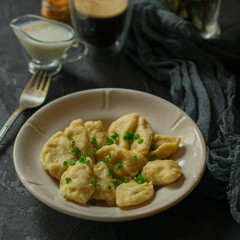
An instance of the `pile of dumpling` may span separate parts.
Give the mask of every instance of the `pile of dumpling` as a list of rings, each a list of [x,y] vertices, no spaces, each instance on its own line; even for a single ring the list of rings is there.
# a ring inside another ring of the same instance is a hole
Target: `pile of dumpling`
[[[145,202],[153,197],[154,193],[154,186],[159,186],[171,183],[178,179],[182,173],[181,168],[175,160],[166,159],[178,150],[181,139],[178,137],[170,137],[157,134],[153,134],[152,128],[145,118],[136,113],[131,113],[122,116],[111,124],[106,133],[101,121],[88,121],[84,122],[80,119],[72,121],[69,126],[53,135],[44,145],[41,154],[41,161],[44,168],[54,177],[60,181],[60,193],[66,199],[82,204],[93,203],[97,200],[105,201],[107,205],[112,206],[116,205],[120,207],[134,206]]]

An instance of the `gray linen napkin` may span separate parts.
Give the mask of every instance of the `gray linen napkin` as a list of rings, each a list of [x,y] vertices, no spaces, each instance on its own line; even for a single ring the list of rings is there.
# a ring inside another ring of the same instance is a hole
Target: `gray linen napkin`
[[[228,66],[237,61],[240,62],[240,46],[233,41],[220,39],[214,40],[203,40],[195,30],[192,25],[166,10],[161,3],[153,0],[141,0],[135,2],[134,10],[131,27],[124,49],[130,58],[139,65],[156,80],[168,84],[170,88],[170,92],[173,102],[182,109],[196,122],[204,137],[207,145],[207,168],[201,182],[200,187],[205,193],[212,197],[217,198],[228,197],[232,215],[237,222],[240,223],[240,160],[239,109],[235,106],[236,96],[236,80],[233,74],[226,70]]]

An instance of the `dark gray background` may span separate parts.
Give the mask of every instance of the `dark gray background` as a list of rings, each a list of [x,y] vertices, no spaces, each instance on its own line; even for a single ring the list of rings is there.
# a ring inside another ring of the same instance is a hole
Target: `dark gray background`
[[[227,199],[219,200],[210,199],[197,187],[190,195],[177,205],[166,211],[144,219],[127,222],[113,223],[105,223],[83,220],[68,216],[58,212],[44,205],[31,195],[23,186],[17,176],[13,165],[12,154],[14,140],[20,128],[30,115],[38,109],[32,109],[24,112],[16,121],[14,125],[0,144],[0,240],[39,240],[56,239],[61,240],[84,239],[117,239],[121,240],[132,239],[226,239],[233,240],[240,239],[240,226],[234,222],[231,216]],[[156,82],[133,63],[122,52],[113,58],[99,60],[87,57],[80,61],[71,64],[65,65],[63,71],[56,77],[52,81],[46,103],[66,94],[85,89],[100,87],[119,87],[135,89],[150,92],[171,101],[167,87]],[[9,25],[10,20],[21,15],[31,13],[40,14],[41,0],[1,0],[0,7],[0,128],[18,105],[18,99],[30,76],[27,69],[28,56],[18,42]],[[240,24],[240,0],[222,0],[222,4],[219,21],[223,34],[227,34],[229,29],[234,25]]]

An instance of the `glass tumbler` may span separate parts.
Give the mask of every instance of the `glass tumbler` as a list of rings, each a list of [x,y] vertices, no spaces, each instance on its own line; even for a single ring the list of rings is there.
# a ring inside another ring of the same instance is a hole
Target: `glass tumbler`
[[[220,33],[220,28],[218,24],[218,19],[221,2],[221,0],[180,0],[182,1],[176,0],[164,0],[165,3],[169,9],[170,10],[181,17],[188,21],[193,23],[194,27],[199,31],[202,37],[207,39],[217,37]]]
[[[124,43],[128,30],[131,19],[133,4],[133,0],[69,0],[69,6],[72,23],[80,39],[82,39],[88,43],[89,50],[89,54],[95,56],[104,57],[113,55],[120,51]]]

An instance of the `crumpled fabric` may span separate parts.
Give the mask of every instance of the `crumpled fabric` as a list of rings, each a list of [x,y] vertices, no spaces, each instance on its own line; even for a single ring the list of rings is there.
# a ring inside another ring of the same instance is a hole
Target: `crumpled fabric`
[[[131,25],[127,40],[124,49],[128,56],[156,80],[168,84],[173,103],[186,112],[196,123],[200,129],[204,137],[207,147],[206,171],[200,184],[200,189],[207,195],[216,199],[227,197],[229,201],[231,212],[234,219],[240,224],[240,152],[239,97],[236,93],[237,83],[235,74],[229,70],[233,64],[240,63],[240,42],[229,39],[218,39],[204,40],[190,23],[180,18],[167,10],[161,2],[152,0],[135,1]]]

